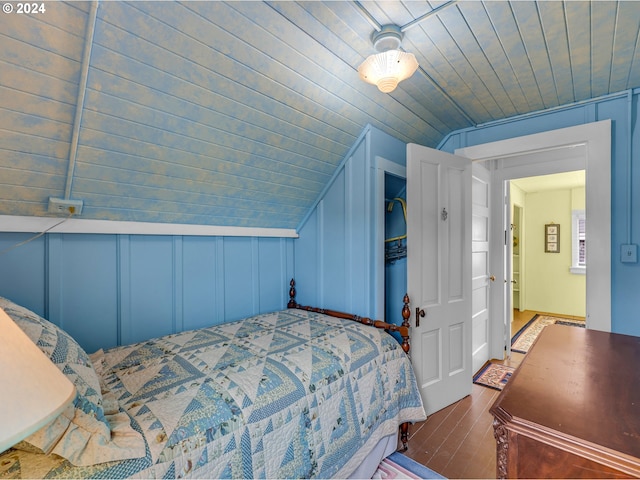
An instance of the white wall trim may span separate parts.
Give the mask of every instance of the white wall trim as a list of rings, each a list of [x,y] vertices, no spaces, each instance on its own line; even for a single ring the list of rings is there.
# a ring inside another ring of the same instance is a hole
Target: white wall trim
[[[115,221],[73,218],[20,216],[0,215],[0,232],[26,232],[37,233],[47,231],[51,233],[98,234],[165,235],[204,236],[266,237],[289,238],[298,238],[298,232],[294,229],[225,226],[140,222]]]

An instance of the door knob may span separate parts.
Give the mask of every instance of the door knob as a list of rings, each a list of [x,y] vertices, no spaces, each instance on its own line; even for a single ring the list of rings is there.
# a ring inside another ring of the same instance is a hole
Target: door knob
[[[494,282],[496,277],[494,275],[490,275],[489,278],[492,282]]]
[[[416,307],[416,327],[419,327],[420,321],[420,317],[425,317],[426,315],[425,311],[419,307]]]

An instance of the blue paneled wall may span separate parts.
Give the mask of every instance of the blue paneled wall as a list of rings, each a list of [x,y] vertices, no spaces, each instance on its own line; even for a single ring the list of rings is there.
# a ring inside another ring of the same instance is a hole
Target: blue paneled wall
[[[640,89],[577,104],[505,120],[454,132],[444,139],[438,149],[453,153],[455,149],[604,120],[612,119],[612,249],[611,253],[612,305],[612,332],[640,336],[640,297],[637,292],[640,281],[640,263],[621,263],[620,258],[620,246],[627,243],[640,244],[640,128],[637,121],[640,108]],[[354,224],[349,201],[354,193],[368,195],[374,205],[375,190],[365,177],[363,183],[351,182],[351,167],[371,163],[373,145],[386,145],[388,158],[393,159],[395,143],[373,128],[370,140],[357,143],[338,175],[300,230],[300,238],[295,241],[296,278],[313,287],[300,297],[310,304],[318,304],[378,316],[373,303],[374,289],[363,290],[364,294],[358,298],[353,295],[354,285],[364,284],[370,286],[372,279],[379,274],[374,268],[377,251],[369,236],[361,237],[363,243],[353,242],[354,231],[361,228],[368,232],[373,228],[375,211],[371,210],[363,225]],[[370,260],[369,264],[357,263],[363,251]]]
[[[384,182],[379,186],[377,179],[377,159],[381,158],[402,166],[406,165],[406,144],[369,125],[363,131],[360,137],[343,161],[333,178],[306,219],[299,228],[299,237],[295,242],[295,265],[296,281],[300,287],[298,298],[299,304],[316,305],[375,318],[384,318],[384,308],[380,308],[377,299],[384,294],[384,282],[380,281],[384,274]],[[382,222],[382,233],[378,235],[378,222]],[[402,322],[399,308],[396,321]]]
[[[376,235],[379,213],[373,208],[382,193],[376,183],[375,164],[378,156],[402,166],[406,160],[405,144],[368,125],[298,230],[299,238],[158,235],[76,234],[49,233],[19,247],[6,250],[32,236],[27,233],[0,233],[0,295],[26,306],[69,331],[88,351],[144,340],[150,337],[223,322],[286,307],[289,278],[296,276],[299,302],[381,318],[376,300],[382,272],[380,257],[384,255],[383,240]],[[454,132],[445,138],[439,148],[444,151],[607,119],[612,119],[612,331],[640,336],[640,295],[640,264],[620,262],[620,245],[640,242],[640,128],[637,121],[640,89],[576,105]]]
[[[568,107],[493,123],[478,127],[455,132],[447,137],[440,146],[441,150],[452,152],[456,149],[526,135],[608,119],[612,119],[612,170],[611,181],[612,203],[611,224],[612,234],[611,270],[612,332],[640,336],[640,296],[637,289],[640,284],[640,263],[621,263],[620,258],[620,245],[628,243],[640,244],[640,130],[638,120],[640,89],[631,92],[626,92]]]
[[[0,294],[32,310],[64,328],[88,351],[145,340],[151,337],[234,320],[250,315],[285,308],[288,300],[288,283],[293,274],[293,239],[288,238],[73,234],[48,234],[0,255]],[[33,234],[13,233],[0,233],[0,252],[27,239]]]

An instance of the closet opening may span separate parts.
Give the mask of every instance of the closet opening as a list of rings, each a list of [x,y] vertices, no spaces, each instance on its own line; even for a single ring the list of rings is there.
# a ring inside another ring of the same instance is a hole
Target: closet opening
[[[384,218],[384,226],[385,238],[384,242],[385,260],[384,278],[385,290],[385,305],[384,309],[385,321],[392,323],[398,323],[398,317],[403,305],[402,300],[407,290],[407,228],[406,217],[407,213],[406,200],[406,178],[397,176],[385,171],[384,177],[385,207]]]

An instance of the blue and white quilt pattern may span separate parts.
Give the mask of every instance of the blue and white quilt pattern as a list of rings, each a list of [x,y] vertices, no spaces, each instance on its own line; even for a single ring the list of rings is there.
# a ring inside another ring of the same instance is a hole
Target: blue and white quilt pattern
[[[78,468],[58,458],[45,473],[47,477],[154,478],[279,478],[346,477],[354,470],[380,438],[396,432],[399,424],[406,421],[420,421],[426,418],[409,360],[394,338],[383,331],[354,322],[298,310],[286,310],[213,327],[171,335],[150,341],[97,353],[92,358],[104,389],[115,393],[120,405],[131,417],[132,426],[145,435],[147,456],[142,458]],[[38,455],[21,452],[21,462]]]

